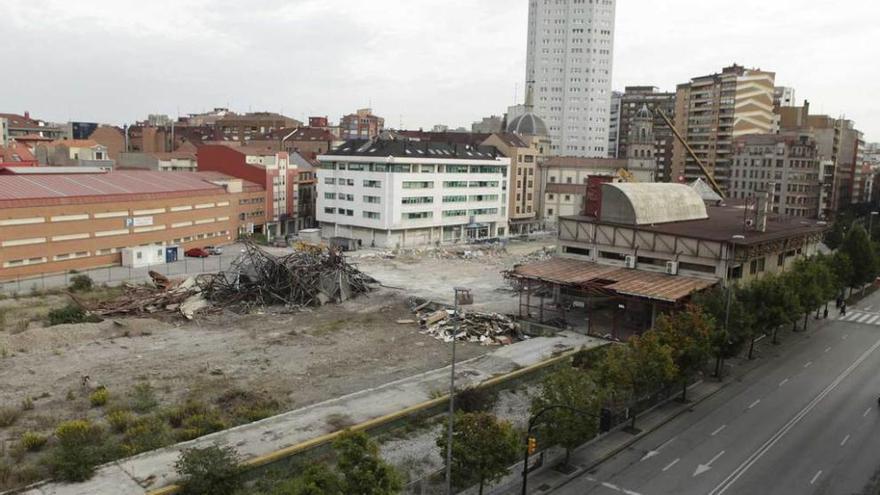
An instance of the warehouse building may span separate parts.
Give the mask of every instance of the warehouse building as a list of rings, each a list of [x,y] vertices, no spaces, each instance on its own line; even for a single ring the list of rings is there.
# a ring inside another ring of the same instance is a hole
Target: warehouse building
[[[255,224],[266,224],[265,191],[261,186],[214,172],[203,173],[136,171],[43,173],[38,166],[0,175],[0,280],[120,264],[127,256],[134,267],[182,259],[185,249],[232,242],[242,233],[253,232]]]

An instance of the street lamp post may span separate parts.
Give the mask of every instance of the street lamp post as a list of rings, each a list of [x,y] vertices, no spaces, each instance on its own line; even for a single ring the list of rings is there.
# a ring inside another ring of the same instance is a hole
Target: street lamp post
[[[460,322],[459,307],[463,305],[468,305],[473,303],[473,298],[470,289],[459,287],[454,287],[454,313],[455,321],[452,339],[452,350],[449,399],[448,424],[446,458],[446,491],[447,495],[452,495],[452,453],[454,410],[455,380],[456,340],[460,327]]]
[[[880,214],[880,212],[876,211],[871,211],[869,217],[869,228],[868,230],[869,240],[873,241],[873,222],[874,216]]]
[[[732,280],[733,270],[731,265],[735,260],[735,252],[736,246],[735,242],[731,242],[731,253],[728,259],[727,296],[725,314],[725,321],[724,328],[729,337],[729,319],[731,302],[733,289],[732,288]],[[719,358],[718,368],[716,373],[719,379],[722,377],[723,363],[723,358]],[[737,234],[731,237],[732,241],[740,240],[744,240],[746,236]],[[751,349],[750,351],[750,359],[751,357]]]
[[[596,419],[596,414],[579,409],[563,405],[552,405],[544,408],[539,411],[529,419],[526,437],[526,445],[522,475],[522,480],[521,494],[526,495],[528,483],[528,465],[530,453],[529,442],[534,427],[538,424],[538,420],[547,412],[558,409],[564,409]]]

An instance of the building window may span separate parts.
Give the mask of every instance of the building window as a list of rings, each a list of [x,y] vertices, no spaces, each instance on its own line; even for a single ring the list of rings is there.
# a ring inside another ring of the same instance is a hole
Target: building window
[[[406,197],[402,199],[401,203],[406,205],[413,204],[431,204],[434,202],[434,198],[430,196],[424,197]]]
[[[411,213],[403,213],[402,218],[405,220],[410,220],[427,219],[432,218],[433,214],[432,212],[413,212]]]
[[[363,180],[363,187],[372,188],[381,188],[381,181],[375,180]]]
[[[380,213],[376,212],[364,211],[362,213],[364,218],[368,219],[379,220],[380,218]]]
[[[404,181],[402,185],[403,189],[429,189],[434,187],[434,183],[430,181]]]
[[[334,208],[325,207],[324,209],[324,213],[327,214],[334,214],[336,213],[336,209]]]

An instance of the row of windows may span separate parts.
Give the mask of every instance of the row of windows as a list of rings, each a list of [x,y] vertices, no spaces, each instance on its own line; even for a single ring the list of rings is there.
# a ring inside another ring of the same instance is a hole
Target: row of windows
[[[320,167],[327,170],[341,170],[358,171],[404,173],[503,173],[506,167],[495,165],[490,166],[484,165],[467,165],[399,164],[369,163],[359,164],[339,162],[321,162]],[[325,178],[325,183],[329,184],[333,184],[332,178]],[[352,182],[348,184],[353,186],[353,179],[347,179]]]

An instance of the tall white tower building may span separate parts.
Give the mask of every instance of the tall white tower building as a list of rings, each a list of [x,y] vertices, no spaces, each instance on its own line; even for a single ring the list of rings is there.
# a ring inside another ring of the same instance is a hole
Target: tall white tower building
[[[546,122],[551,142],[551,153],[557,155],[589,157],[608,157],[610,108],[612,92],[611,87],[616,0],[529,0],[529,18],[526,83],[534,89],[534,112]]]

